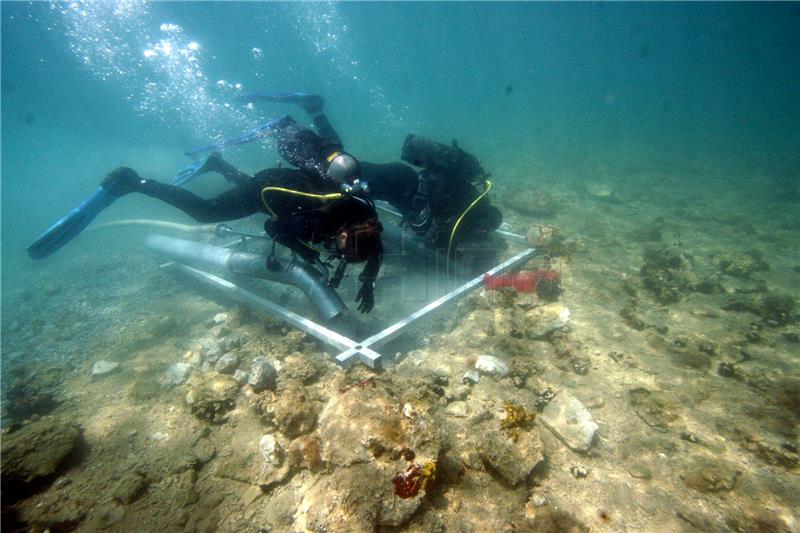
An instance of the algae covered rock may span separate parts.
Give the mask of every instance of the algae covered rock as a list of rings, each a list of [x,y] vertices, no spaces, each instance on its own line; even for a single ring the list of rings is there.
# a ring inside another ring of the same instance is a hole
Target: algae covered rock
[[[526,188],[524,189],[515,189],[507,196],[506,203],[512,209],[522,214],[534,217],[550,217],[554,216],[559,207],[559,202],[549,194],[543,191]]]
[[[740,472],[724,461],[701,458],[694,461],[681,476],[684,484],[693,489],[703,493],[726,492],[731,491],[735,486]]]
[[[26,483],[55,474],[64,460],[78,445],[81,433],[78,426],[48,416],[26,425],[17,431],[3,436],[2,443],[2,481],[4,488]]]
[[[373,531],[379,526],[397,527],[408,521],[418,509],[435,479],[436,463],[442,448],[439,422],[420,405],[404,411],[402,403],[381,386],[342,387],[324,406],[318,420],[322,459],[332,467],[331,473],[305,492],[301,508],[305,510],[305,518],[308,529],[320,531]]]
[[[186,402],[193,414],[203,420],[214,423],[219,423],[224,421],[228,412],[233,409],[240,390],[238,382],[231,377],[214,372],[198,376],[189,384],[186,398]]]
[[[479,453],[482,461],[511,485],[516,485],[527,479],[533,470],[544,460],[543,449],[538,429],[534,427],[518,432],[516,439],[501,430],[490,430],[483,435]]]
[[[652,247],[646,249],[643,256],[644,262],[640,270],[640,274],[645,287],[651,291],[659,302],[664,304],[675,303],[681,300],[684,294],[689,291],[692,281],[688,267],[688,263],[682,253],[665,247]]]
[[[733,277],[745,279],[750,278],[754,273],[769,270],[769,266],[764,260],[760,251],[754,250],[749,252],[727,256],[721,259],[719,263],[720,272]]]

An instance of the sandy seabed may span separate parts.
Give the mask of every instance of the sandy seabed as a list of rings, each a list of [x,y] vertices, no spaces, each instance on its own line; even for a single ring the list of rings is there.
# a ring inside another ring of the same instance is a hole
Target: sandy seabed
[[[570,309],[570,323],[541,335],[533,330],[544,302],[532,295],[479,290],[393,345],[398,363],[376,372],[362,366],[340,369],[321,345],[265,316],[217,300],[130,246],[102,255],[89,249],[85,236],[68,255],[6,276],[3,298],[3,525],[10,531],[563,531],[799,531],[800,328],[795,306],[800,278],[798,198],[779,199],[701,182],[684,189],[656,177],[633,176],[622,166],[580,186],[542,177],[531,190],[505,185],[501,170],[492,199],[503,210],[510,229],[531,235],[543,253],[525,268],[553,268],[562,276],[558,303]],[[587,452],[575,452],[541,421],[549,402],[561,395],[577,398],[600,428]],[[255,387],[237,382],[232,369],[248,370],[255,357],[265,356],[278,376]],[[462,379],[483,353],[497,357],[508,366],[507,376],[482,375],[476,385]],[[403,499],[396,492],[398,475],[417,469],[417,494]],[[166,370],[181,361],[189,368],[187,380],[170,388],[163,383]],[[91,376],[97,360],[120,364],[106,375]],[[379,300],[375,320],[393,303]],[[525,413],[518,425],[509,423],[511,413]],[[507,168],[506,183],[518,176]]]

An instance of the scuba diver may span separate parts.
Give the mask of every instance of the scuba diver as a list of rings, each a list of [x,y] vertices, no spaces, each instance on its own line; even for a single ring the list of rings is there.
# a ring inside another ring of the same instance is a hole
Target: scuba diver
[[[490,176],[482,167],[478,159],[458,147],[455,141],[449,146],[424,137],[411,134],[406,137],[401,154],[401,159],[422,170],[418,172],[413,168],[403,163],[376,164],[362,161],[349,164],[360,169],[355,171],[368,186],[372,198],[387,201],[403,215],[403,224],[425,240],[428,246],[446,250],[448,259],[453,251],[457,251],[465,262],[478,261],[490,242],[490,236],[502,223],[502,213],[490,203],[487,193],[491,187]],[[300,105],[312,119],[320,138],[340,148],[343,143],[324,113],[324,99],[319,95],[295,92],[291,93],[258,93],[236,97],[241,102],[266,101]]]
[[[265,231],[273,240],[273,250],[267,261],[269,269],[278,270],[274,242],[287,247],[326,277],[329,285],[336,288],[343,276],[347,264],[366,262],[358,278],[361,284],[356,296],[359,312],[368,313],[373,309],[375,284],[380,268],[383,248],[380,236],[382,229],[373,203],[358,186],[358,164],[336,144],[295,123],[290,117],[286,116],[227,142],[200,148],[216,148],[223,144],[238,144],[253,136],[275,135],[280,154],[300,168],[269,168],[250,176],[232,166],[216,152],[184,169],[168,184],[141,177],[133,169],[122,167],[115,169],[103,180],[99,188],[77,208],[57,222],[28,247],[28,254],[35,259],[45,259],[79,234],[99,213],[120,197],[132,193],[141,193],[160,200],[179,209],[200,223],[225,222],[265,211],[270,217],[265,223]],[[206,200],[179,186],[191,178],[209,172],[218,172],[235,186],[215,197]],[[312,245],[320,245],[340,262],[333,276],[326,276],[332,263],[320,261],[320,252]]]

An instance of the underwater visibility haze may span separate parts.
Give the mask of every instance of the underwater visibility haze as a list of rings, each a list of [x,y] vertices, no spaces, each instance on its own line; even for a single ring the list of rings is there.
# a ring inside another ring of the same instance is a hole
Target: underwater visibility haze
[[[0,3],[2,358],[2,526],[10,531],[645,531],[800,532],[800,320],[800,7],[799,3],[303,2],[74,1]],[[333,267],[312,262],[286,272],[291,243],[263,238],[284,223],[271,194],[299,198],[294,180],[257,188],[252,210],[233,201],[226,217],[192,216],[172,205],[216,196],[263,176],[304,176],[307,169],[283,149],[285,131],[306,133],[314,130],[326,178],[344,175],[349,187],[304,191],[333,231],[324,243],[351,262],[340,284],[308,279]],[[368,360],[369,338],[488,269],[533,248],[537,252],[510,271],[482,278],[475,288],[372,348],[381,353],[381,365],[337,364],[336,356],[347,348]],[[274,304],[331,329],[332,345],[264,310]],[[382,210],[374,220],[370,194],[400,212],[410,245],[396,249],[388,243],[400,220]],[[475,252],[469,231],[491,246],[491,261],[459,271]],[[407,194],[381,197],[391,176],[406,179]],[[208,272],[197,274],[181,262],[203,250]],[[342,143],[328,142],[321,116],[334,128]],[[236,248],[231,231],[259,235]],[[341,225],[333,207],[347,204]],[[430,261],[413,256],[417,242]],[[255,300],[229,297],[246,290]]]

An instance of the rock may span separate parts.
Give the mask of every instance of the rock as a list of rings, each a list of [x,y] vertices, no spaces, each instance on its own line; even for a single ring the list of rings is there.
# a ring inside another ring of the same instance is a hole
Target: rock
[[[464,374],[462,379],[463,383],[472,385],[477,384],[480,380],[480,375],[478,371],[474,370],[469,370]]]
[[[274,367],[263,355],[252,360],[249,376],[248,384],[252,386],[255,392],[259,392],[266,389],[275,389],[277,373]]]
[[[735,487],[736,481],[740,473],[727,463],[720,460],[700,458],[694,461],[681,476],[684,484],[693,489],[703,493],[724,492],[730,491]]]
[[[241,385],[247,384],[249,380],[249,373],[238,368],[233,374],[233,378]]]
[[[98,379],[103,377],[111,373],[119,368],[120,364],[117,362],[111,362],[103,360],[98,360],[93,364],[91,372],[91,377],[94,379]]]
[[[171,387],[183,383],[190,375],[192,367],[189,363],[176,363],[167,369],[162,384],[167,387]]]
[[[214,423],[219,423],[225,420],[227,412],[233,409],[239,392],[239,385],[232,377],[212,372],[207,374],[199,376],[189,385],[186,397],[186,402],[193,414],[199,418]]]
[[[147,488],[149,483],[146,478],[136,472],[130,471],[124,474],[117,484],[113,492],[113,499],[123,504],[129,504],[140,498]]]
[[[652,478],[652,472],[648,467],[643,464],[639,463],[634,463],[628,467],[628,472],[633,478],[639,479],[648,480]]]
[[[634,411],[647,425],[660,432],[666,432],[678,418],[677,407],[669,398],[667,394],[657,391],[652,391],[642,388],[637,388],[629,391],[629,400]]]
[[[460,418],[464,418],[468,416],[467,413],[468,413],[467,402],[463,401],[455,401],[445,406],[444,413],[448,415]]]
[[[469,395],[471,390],[469,386],[465,385],[457,385],[448,391],[446,395],[446,400],[449,402],[458,401],[462,401],[466,399]]]
[[[259,485],[252,485],[245,491],[242,497],[243,502],[245,506],[250,505],[262,496],[264,495],[264,492]]]
[[[273,435],[269,434],[264,434],[260,440],[258,446],[266,463],[272,466],[280,466],[283,461],[283,450]]]
[[[481,459],[511,485],[516,485],[525,480],[539,463],[544,461],[543,450],[538,430],[535,429],[520,431],[515,442],[499,430],[486,431],[479,447],[479,452]]]
[[[506,364],[498,358],[490,355],[480,355],[475,362],[475,369],[479,371],[481,374],[502,377],[504,377],[508,374],[509,370]]]
[[[80,439],[80,431],[77,426],[46,416],[24,426],[17,431],[3,436],[2,443],[2,479],[4,495],[11,496],[14,492],[10,488],[58,473],[63,460],[76,448]]]
[[[318,401],[311,399],[308,393],[304,388],[294,385],[290,385],[278,393],[268,393],[261,395],[262,399],[255,406],[261,413],[264,422],[275,425],[286,437],[293,438],[311,432],[314,428],[321,405]]]
[[[535,507],[541,507],[547,504],[547,500],[546,496],[539,494],[535,494],[530,498],[530,503]]]
[[[236,370],[238,366],[239,362],[237,354],[233,352],[228,352],[218,359],[215,364],[214,369],[216,371],[225,374],[233,374]]]
[[[595,439],[598,428],[591,415],[581,402],[566,391],[562,391],[546,407],[538,419],[568,447],[575,452],[584,453],[590,449]]]
[[[570,471],[575,478],[578,479],[586,478],[589,473],[589,469],[582,465],[576,465],[571,467],[570,466]]]
[[[188,350],[182,358],[182,361],[190,365],[194,368],[198,369],[202,366],[203,362],[203,356],[200,350]]]
[[[223,338],[218,341],[218,345],[223,352],[228,352],[237,348],[241,347],[241,337],[235,334],[233,334]]]
[[[213,323],[216,325],[220,325],[228,321],[229,317],[228,313],[217,313],[213,318]]]
[[[586,193],[588,196],[596,200],[612,203],[622,203],[609,184],[605,182],[586,182],[584,185]]]
[[[571,314],[567,307],[561,303],[557,302],[533,308],[525,313],[525,333],[528,338],[536,339],[545,337],[557,330],[563,328],[569,324]]]

